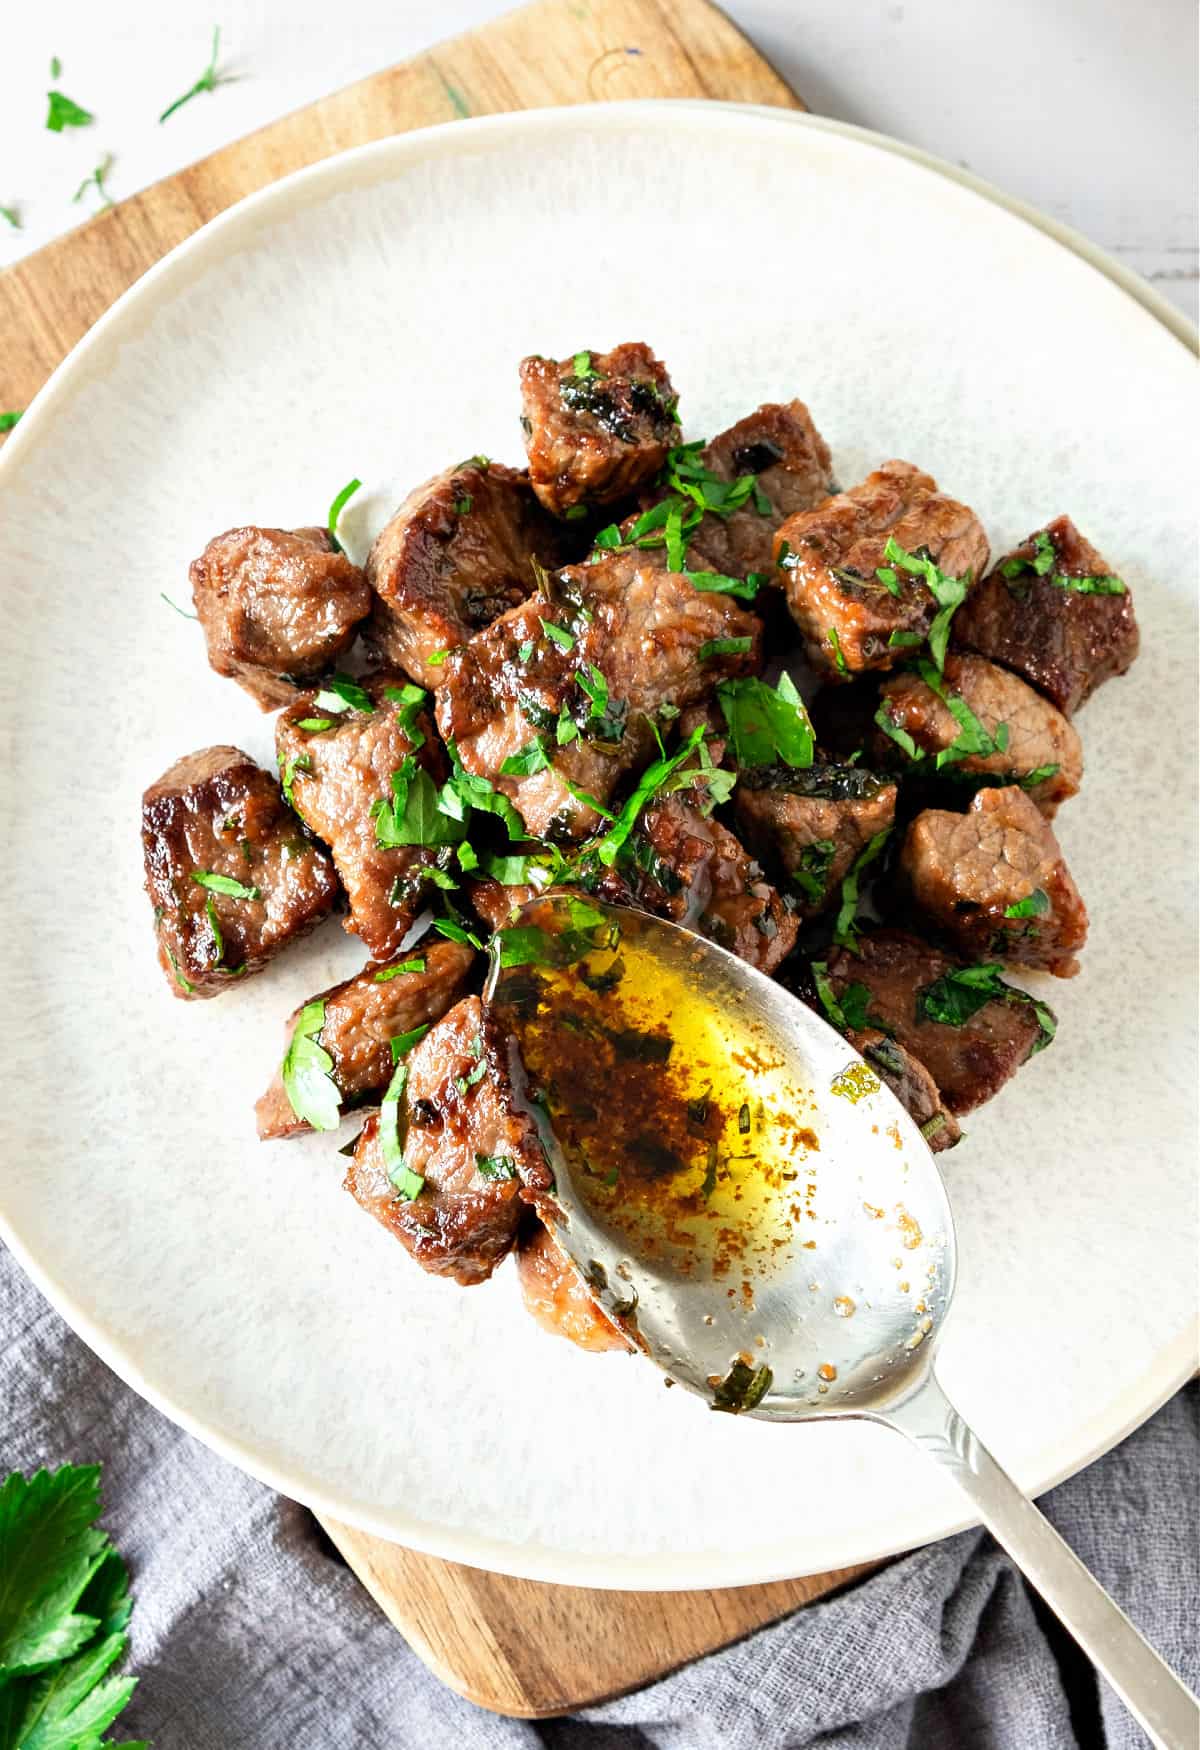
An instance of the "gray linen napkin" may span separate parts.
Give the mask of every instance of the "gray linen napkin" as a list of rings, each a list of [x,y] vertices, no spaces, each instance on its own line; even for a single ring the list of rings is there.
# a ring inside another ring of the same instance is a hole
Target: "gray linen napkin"
[[[157,1750],[591,1750],[1102,1750],[1132,1750],[1147,1743],[983,1532],[968,1532],[901,1559],[860,1585],[623,1699],[559,1720],[531,1723],[500,1719],[457,1697],[429,1674],[335,1554],[308,1512],[238,1473],[142,1402],[76,1339],[0,1247],[0,1473],[68,1462],[104,1462],[104,1521],[133,1575],[132,1666],[142,1680],[119,1724],[121,1738],[151,1738]],[[1049,1517],[1157,1647],[1194,1687],[1200,1680],[1196,1627],[1200,1579],[1200,1396],[1194,1383],[1113,1453],[1045,1498]]]

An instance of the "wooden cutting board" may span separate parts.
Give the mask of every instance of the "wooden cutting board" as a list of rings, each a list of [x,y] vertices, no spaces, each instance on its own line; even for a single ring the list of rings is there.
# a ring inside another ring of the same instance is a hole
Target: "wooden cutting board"
[[[0,274],[0,408],[21,409],[95,320],[155,261],[231,203],[297,169],[348,147],[458,117],[550,105],[632,98],[715,98],[802,108],[800,101],[738,31],[706,0],[539,0],[533,4],[289,115],[118,205]],[[616,1592],[537,1584],[425,1557],[327,1519],[325,1529],[382,1608],[429,1667],[451,1687],[494,1711],[531,1718],[568,1712],[638,1686],[739,1638],[867,1572],[862,1568],[759,1587],[687,1592]]]

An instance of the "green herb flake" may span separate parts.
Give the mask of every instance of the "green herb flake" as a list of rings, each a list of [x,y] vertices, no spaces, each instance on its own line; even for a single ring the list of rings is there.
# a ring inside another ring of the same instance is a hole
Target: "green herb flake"
[[[406,1032],[391,1038],[389,1042],[392,1062],[399,1063],[430,1030],[430,1023],[423,1023]]]
[[[106,156],[80,184],[72,199],[74,204],[80,202],[88,189],[94,187],[100,197],[102,206],[110,209],[114,204],[105,185],[105,180],[111,168],[112,162],[111,156]]]
[[[685,570],[681,567],[688,581],[699,591],[724,593],[734,598],[749,601],[754,601],[763,585],[769,581],[764,574],[751,572],[741,579],[714,572]]]
[[[1050,578],[1051,584],[1064,590],[1085,594],[1106,595],[1122,595],[1127,593],[1127,586],[1119,577],[1112,575],[1078,577],[1057,573]]]
[[[185,93],[169,105],[158,117],[160,125],[192,99],[203,92],[214,92],[218,86],[232,82],[234,75],[219,75],[217,68],[219,50],[220,30],[218,26],[214,29],[210,60],[203,73]]]
[[[912,648],[919,647],[924,641],[922,634],[913,631],[895,630],[889,636],[888,643],[891,648]]]
[[[792,872],[792,879],[811,903],[820,904],[824,899],[828,884],[828,876],[836,851],[835,841],[822,839],[813,841],[803,847],[798,865]]]
[[[944,667],[951,620],[966,596],[971,579],[969,574],[957,578],[951,577],[941,571],[927,550],[921,549],[914,554],[907,551],[890,535],[884,549],[885,560],[923,581],[933,597],[939,609],[931,624],[928,635],[930,652],[939,674]]]
[[[751,1128],[751,1111],[748,1103],[743,1103],[739,1109],[738,1116],[738,1129],[740,1134],[749,1135]]]
[[[685,543],[683,529],[682,511],[679,504],[671,504],[664,527],[664,536],[668,569],[673,573],[683,573],[686,564]]]
[[[875,576],[893,596],[899,597],[902,593],[902,588],[897,571],[892,567],[881,567],[876,569]]]
[[[712,1410],[736,1414],[751,1410],[760,1402],[770,1388],[773,1378],[772,1368],[764,1365],[755,1370],[740,1359],[734,1362],[727,1375],[712,1389]]]
[[[465,516],[471,512],[473,505],[473,496],[469,494],[464,494],[454,500],[453,509],[458,516]]]
[[[612,550],[619,549],[623,544],[620,530],[617,524],[610,524],[598,532],[593,538],[594,547],[604,550]]]
[[[319,709],[336,713],[342,713],[349,708],[365,713],[373,713],[375,706],[369,695],[361,685],[346,675],[338,673],[329,681],[328,686],[316,694],[315,703]]]
[[[0,205],[0,217],[14,229],[22,229],[21,219],[18,209],[14,206]]]
[[[554,623],[539,617],[539,622],[545,634],[557,645],[564,650],[569,651],[574,648],[575,638],[571,633]]]
[[[325,1017],[325,998],[317,998],[305,1005],[298,1016],[281,1067],[281,1077],[286,1094],[295,1116],[320,1132],[335,1130],[339,1122],[341,1093],[333,1076],[334,1060],[318,1041]]]
[[[752,647],[753,640],[749,635],[740,637],[726,637],[707,640],[701,644],[697,653],[697,658],[701,662],[723,655],[738,655],[748,653]]]
[[[405,1166],[400,1119],[400,1107],[407,1081],[408,1065],[402,1061],[397,1064],[381,1103],[378,1124],[378,1135],[385,1168],[400,1201],[415,1201],[425,1184],[423,1176],[412,1171]]]
[[[1061,769],[1060,763],[1051,763],[1034,768],[1019,780],[1020,788],[1027,790],[1033,790],[1058,774]]]
[[[612,866],[622,845],[626,842],[644,807],[693,752],[705,736],[706,728],[702,723],[695,728],[685,744],[671,758],[661,758],[646,768],[634,790],[596,848],[599,859],[607,868]]]
[[[548,768],[551,764],[540,738],[535,738],[516,753],[505,758],[500,767],[500,775],[505,776],[528,776]]]
[[[347,503],[361,487],[362,483],[357,477],[350,481],[337,493],[330,506],[327,519],[327,531],[331,545],[336,552],[344,554],[345,550],[338,537],[337,530],[341,514]]]
[[[575,378],[579,380],[602,380],[602,375],[594,369],[590,351],[584,350],[573,355],[572,367]]]
[[[835,926],[833,940],[840,946],[857,953],[857,928],[855,922],[858,904],[861,877],[866,868],[878,858],[890,836],[891,829],[887,828],[874,835],[860,853],[843,879],[841,889],[841,902]]]
[[[428,653],[424,659],[428,665],[438,667],[443,665],[451,653],[450,648],[444,648]]]
[[[179,986],[189,995],[193,994],[195,987],[184,975],[180,967],[178,959],[170,946],[163,943],[175,979]]]
[[[1039,888],[1032,891],[1029,895],[1005,909],[1004,917],[1014,919],[1043,916],[1050,911],[1050,900],[1045,891]]]
[[[381,969],[373,973],[373,981],[380,983],[389,981],[397,977],[411,973],[420,974],[426,972],[427,964],[424,956],[410,958],[395,966]]]
[[[192,871],[191,880],[204,889],[238,899],[253,901],[260,901],[262,897],[261,889],[256,886],[248,886],[233,878],[214,872],[201,870]]]
[[[25,410],[11,410],[0,412],[0,434],[7,433],[13,430],[20,421]]]
[[[514,1157],[503,1155],[489,1155],[476,1153],[475,1157],[476,1169],[482,1179],[490,1181],[515,1179],[518,1175]]]
[[[48,103],[48,111],[44,127],[49,131],[60,133],[66,128],[84,127],[92,124],[95,119],[94,115],[81,107],[58,90],[52,89],[47,93]]]
[[[846,676],[850,671],[841,645],[840,638],[836,627],[830,626],[827,630],[827,640],[833,649],[836,667],[839,673]]]
[[[874,716],[874,722],[884,733],[898,745],[912,762],[924,757],[910,733],[906,730],[891,717],[885,700],[879,706]]]
[[[775,689],[755,676],[718,683],[716,692],[728,730],[734,760],[740,769],[782,762],[795,769],[812,766],[815,744],[814,732],[802,699],[786,671]]]
[[[486,1059],[482,1054],[481,1042],[477,1041],[480,1047],[478,1055],[478,1060],[472,1068],[463,1075],[455,1076],[454,1081],[455,1087],[460,1096],[464,1096],[483,1079],[487,1069]]]

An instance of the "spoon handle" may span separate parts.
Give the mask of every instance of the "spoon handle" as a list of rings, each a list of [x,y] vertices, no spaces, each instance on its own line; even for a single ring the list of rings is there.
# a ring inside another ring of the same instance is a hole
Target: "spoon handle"
[[[957,1412],[930,1368],[913,1394],[881,1417],[948,1470],[973,1504],[981,1520],[1047,1602],[1156,1744],[1168,1750],[1194,1750],[1200,1738],[1200,1705],[1035,1506],[1017,1487]]]

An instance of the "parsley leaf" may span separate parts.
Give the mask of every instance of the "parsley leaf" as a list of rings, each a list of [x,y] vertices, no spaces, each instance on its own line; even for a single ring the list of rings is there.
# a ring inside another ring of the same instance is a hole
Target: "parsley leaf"
[[[219,50],[220,30],[218,26],[214,31],[209,64],[190,89],[166,108],[158,118],[160,125],[191,99],[203,92],[214,92],[218,85],[232,82],[233,75],[220,75],[217,71],[217,62]]]
[[[989,733],[972,709],[960,695],[948,691],[942,673],[930,662],[923,659],[915,664],[920,677],[949,710],[959,727],[959,732],[952,743],[938,752],[935,761],[935,770],[968,757],[986,758],[1006,750],[1008,743],[1008,729],[1006,724],[998,724],[994,733]]]
[[[443,648],[429,653],[423,658],[429,666],[442,666],[451,653],[451,648]]]
[[[1127,587],[1119,577],[1113,575],[1078,577],[1055,573],[1050,579],[1051,584],[1058,588],[1085,594],[1120,595],[1127,593]]]
[[[1041,531],[1033,536],[1035,555],[1031,558],[1016,554],[1000,566],[1001,576],[1006,580],[1010,580],[1027,571],[1031,571],[1041,577],[1052,571],[1057,561],[1057,551],[1048,531]]]
[[[427,770],[410,755],[403,765],[391,774],[392,800],[379,799],[372,806],[371,812],[375,820],[376,842],[380,848],[446,845],[456,844],[466,835],[465,823],[449,815],[440,807],[438,789]]]
[[[361,480],[354,478],[343,487],[334,498],[330,506],[327,519],[327,530],[331,546],[336,552],[344,554],[345,550],[336,534],[341,513],[348,501],[362,486]]]
[[[602,380],[602,374],[595,370],[592,363],[590,350],[582,350],[573,356],[572,367],[574,376],[581,380]]]
[[[714,572],[688,570],[681,566],[682,573],[697,591],[723,593],[737,599],[753,601],[762,587],[768,580],[765,574],[751,572],[741,579]]]
[[[554,623],[539,617],[539,622],[545,634],[549,637],[561,648],[568,651],[574,648],[575,641],[574,637],[570,632]]]
[[[609,693],[606,677],[593,665],[589,664],[586,674],[581,671],[575,677],[579,686],[589,701],[589,718],[603,719],[608,711]]]
[[[827,639],[833,650],[837,669],[840,674],[845,675],[849,673],[849,668],[841,644],[839,635],[836,627],[830,626],[827,630]]]
[[[596,533],[593,539],[594,547],[605,549],[619,549],[623,544],[619,527],[615,524],[610,524]]]
[[[433,920],[433,929],[448,939],[457,943],[471,946],[478,950],[482,950],[482,942],[476,934],[465,929],[463,925],[453,918],[445,917]]]
[[[840,946],[856,953],[858,932],[855,922],[859,897],[860,879],[863,872],[879,855],[891,834],[891,828],[886,828],[873,836],[857,857],[841,883],[841,902],[835,926],[833,940]]]
[[[841,1031],[860,1030],[868,1025],[867,1012],[872,993],[866,985],[859,982],[850,983],[844,988],[840,1000],[835,995],[825,962],[812,962],[811,967],[816,994],[829,1021]]]
[[[256,886],[248,886],[228,876],[208,871],[192,871],[191,879],[198,885],[207,890],[243,900],[260,901],[262,897],[261,889]]]
[[[535,738],[516,753],[505,758],[500,767],[500,774],[506,776],[524,776],[531,775],[548,768],[551,763],[540,738]]]
[[[45,126],[47,130],[60,133],[67,127],[83,127],[91,124],[95,119],[94,115],[57,90],[47,92],[48,110]]]
[[[921,752],[911,734],[892,718],[888,710],[888,702],[885,698],[880,704],[874,715],[875,724],[898,745],[911,761],[916,761],[923,757]]]
[[[1057,1031],[1057,1020],[1049,1007],[1026,992],[1006,983],[1001,976],[1002,969],[997,963],[954,968],[918,993],[917,1002],[918,1017],[954,1027],[962,1026],[990,1001],[1001,1000],[1009,1003],[1028,1004],[1032,1007],[1039,1026],[1039,1036],[1030,1053],[1034,1055],[1051,1043]]]
[[[1036,767],[1019,779],[1019,784],[1022,789],[1031,790],[1058,774],[1061,769],[1061,764],[1056,762]]]
[[[682,573],[685,567],[686,559],[681,507],[676,503],[670,506],[664,526],[664,533],[668,570],[674,573]]]
[[[814,735],[807,711],[789,675],[784,672],[776,689],[755,677],[720,682],[716,690],[729,733],[736,764],[740,767],[759,766],[781,761],[794,769],[811,766],[814,753]]]
[[[465,821],[471,808],[494,815],[504,823],[510,839],[522,839],[528,835],[524,822],[508,797],[496,789],[490,780],[480,775],[468,772],[461,764],[456,745],[449,741],[446,746],[452,761],[452,775],[440,792],[438,804],[440,810],[455,819]]]
[[[1049,896],[1039,888],[1033,890],[1030,894],[1006,908],[1003,915],[1007,918],[1016,919],[1042,916],[1048,913],[1050,909]]]
[[[108,154],[81,183],[72,198],[73,203],[78,203],[89,188],[94,186],[100,197],[103,207],[112,207],[114,204],[105,186],[105,180],[112,165],[112,158]]]
[[[362,686],[344,674],[338,673],[333,676],[328,685],[316,694],[314,702],[319,709],[341,714],[348,708],[371,714],[375,707],[369,695]]]
[[[620,849],[633,829],[644,807],[692,753],[707,733],[705,725],[699,723],[682,747],[670,758],[661,758],[647,767],[620,812],[597,846],[598,859],[607,867],[611,867]]]
[[[15,206],[0,205],[0,216],[13,228],[18,230],[22,229],[20,214]]]
[[[389,1042],[393,1064],[400,1062],[430,1030],[431,1023],[426,1022],[406,1032],[391,1038]]]
[[[7,433],[14,429],[21,419],[25,410],[0,411],[0,433]]]
[[[325,1019],[325,999],[317,998],[305,1005],[299,1014],[281,1066],[283,1086],[294,1114],[317,1131],[336,1130],[340,1115],[340,1091],[331,1073],[334,1067],[333,1058],[319,1043],[319,1035]]]
[[[724,637],[707,640],[700,645],[697,655],[698,661],[703,662],[717,656],[729,654],[745,654],[751,649],[753,640],[750,635],[739,637]]]
[[[385,1166],[390,1180],[400,1200],[413,1201],[418,1197],[425,1184],[423,1176],[412,1171],[405,1165],[400,1124],[400,1103],[406,1087],[408,1069],[405,1063],[399,1061],[381,1102],[378,1126],[378,1133]]]
[[[889,535],[883,555],[890,564],[922,579],[940,609],[931,623],[928,635],[929,648],[938,671],[943,670],[952,617],[965,598],[971,578],[969,573],[959,578],[951,577],[941,571],[925,548],[911,554]]]
[[[419,956],[407,959],[394,967],[387,967],[377,971],[373,975],[373,982],[384,982],[409,973],[425,973],[427,963],[425,957]]]
[[[486,1180],[514,1179],[518,1176],[514,1157],[503,1155],[487,1155],[477,1153],[475,1157],[476,1168],[480,1176]]]
[[[296,726],[308,733],[320,733],[326,731],[334,726],[333,720],[329,718],[307,718],[298,720]]]
[[[798,867],[792,871],[792,878],[801,889],[807,899],[815,904],[821,903],[825,896],[828,874],[836,852],[835,841],[820,838],[802,847]]]

